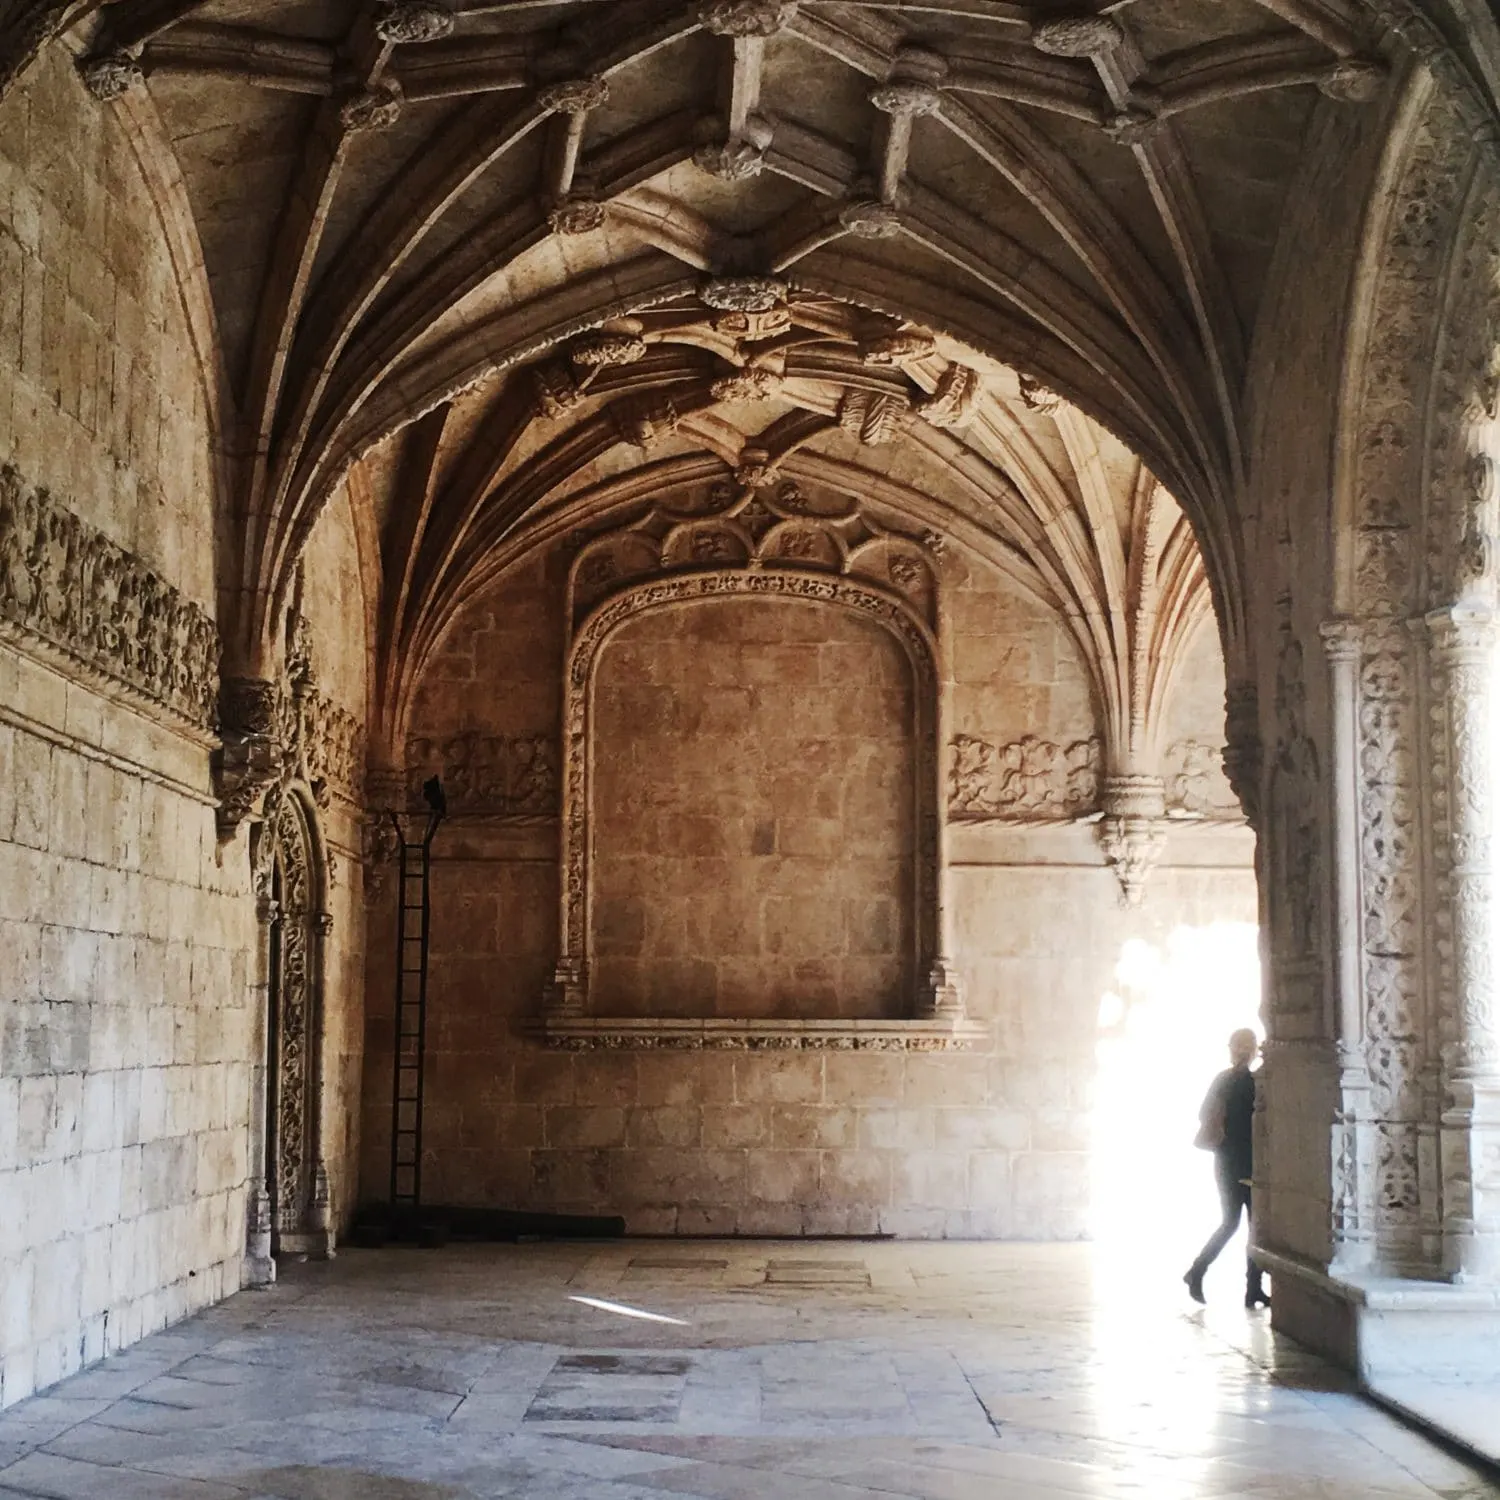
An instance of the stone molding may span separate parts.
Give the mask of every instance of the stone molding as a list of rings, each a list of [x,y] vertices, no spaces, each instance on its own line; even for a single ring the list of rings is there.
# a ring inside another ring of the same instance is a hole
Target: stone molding
[[[220,649],[218,631],[208,612],[162,578],[153,568],[63,507],[46,488],[27,486],[13,467],[0,467],[0,635],[47,662],[160,720],[207,746],[213,741]]]
[[[593,686],[599,654],[609,638],[627,621],[649,612],[719,598],[783,598],[827,604],[855,611],[883,627],[900,642],[914,675],[914,791],[913,970],[925,987],[912,1006],[916,1014],[962,1015],[959,987],[943,950],[941,889],[944,881],[938,723],[941,674],[936,636],[936,569],[920,541],[885,530],[866,518],[857,503],[835,513],[815,510],[796,484],[756,472],[751,483],[714,484],[701,508],[679,511],[655,505],[634,521],[586,540],[571,564],[567,589],[562,768],[560,953],[543,1005],[549,1021],[587,1017],[591,951]]]
[[[548,1047],[572,1051],[659,1050],[944,1052],[969,1049],[989,1041],[989,1027],[957,1019],[868,1020],[770,1020],[650,1018],[561,1018],[550,1016],[543,1019],[540,1034]]]

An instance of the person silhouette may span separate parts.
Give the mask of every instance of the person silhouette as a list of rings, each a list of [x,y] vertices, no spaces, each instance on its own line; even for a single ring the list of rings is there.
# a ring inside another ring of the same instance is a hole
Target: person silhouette
[[[1203,1275],[1237,1231],[1242,1213],[1248,1218],[1251,1211],[1251,1182],[1253,1167],[1252,1124],[1257,1076],[1250,1069],[1260,1049],[1253,1030],[1239,1029],[1229,1039],[1230,1068],[1219,1074],[1211,1084],[1200,1111],[1200,1130],[1195,1144],[1214,1151],[1216,1180],[1222,1209],[1222,1221],[1203,1247],[1183,1278],[1193,1301],[1205,1303]],[[1244,1306],[1252,1309],[1269,1304],[1260,1269],[1247,1253]]]

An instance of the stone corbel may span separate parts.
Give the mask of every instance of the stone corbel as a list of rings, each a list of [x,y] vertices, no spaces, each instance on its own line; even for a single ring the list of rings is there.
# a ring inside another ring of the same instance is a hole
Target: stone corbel
[[[406,773],[400,767],[370,767],[367,773],[367,808],[364,829],[364,894],[367,905],[375,905],[384,891],[387,873],[399,850],[399,836],[389,817],[390,813],[403,811],[406,801]]]
[[[218,804],[216,819],[220,850],[234,839],[241,824],[252,815],[264,795],[281,776],[285,755],[276,733],[276,686],[268,680],[255,678],[225,678],[220,693],[221,747],[213,754],[212,771]]]
[[[1140,905],[1146,883],[1165,850],[1166,832],[1164,784],[1159,777],[1135,774],[1106,776],[1102,790],[1103,815],[1097,826],[1097,836],[1105,859],[1120,882],[1120,905],[1131,908]]]
[[[929,971],[919,1014],[921,1018],[952,1022],[960,1022],[967,1018],[961,977],[950,958],[939,955]]]

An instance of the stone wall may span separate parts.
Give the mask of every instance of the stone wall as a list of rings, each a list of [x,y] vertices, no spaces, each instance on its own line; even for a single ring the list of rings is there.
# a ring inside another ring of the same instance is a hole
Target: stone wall
[[[912,895],[915,849],[912,681],[901,646],[883,628],[842,610],[790,600],[710,600],[642,616],[622,627],[599,656],[594,698],[597,754],[594,767],[593,1008],[608,1015],[828,1016],[902,1014],[914,993]]]
[[[209,767],[215,487],[206,395],[191,357],[192,338],[146,183],[120,124],[83,92],[64,56],[49,55],[0,110],[0,463],[15,466],[0,490],[0,927],[0,1405],[239,1287],[245,1235],[246,1130],[255,1024],[248,967],[254,938],[244,856],[218,864]]]
[[[1086,1231],[1091,1097],[1100,1002],[1129,937],[1161,938],[1178,924],[1255,918],[1249,835],[1240,827],[1184,826],[1174,833],[1141,908],[1125,911],[1085,814],[1097,796],[1093,714],[1082,658],[1058,618],[962,549],[950,545],[942,561],[950,730],[984,747],[949,849],[958,965],[985,1037],[971,1050],[951,1053],[547,1050],[531,1032],[559,948],[555,749],[562,643],[560,558],[533,559],[503,578],[461,617],[425,676],[411,720],[412,748],[423,774],[438,768],[458,796],[435,845],[423,1195],[432,1202],[624,1215],[631,1232],[774,1234],[883,1232],[917,1236],[1075,1237]],[[361,1191],[370,1202],[387,1195],[393,911],[389,891],[372,912]],[[1213,661],[1190,671],[1172,720],[1214,746],[1222,741],[1222,703],[1209,701]],[[608,721],[599,759],[626,754],[624,716]],[[833,608],[810,606],[827,642],[846,647]],[[741,682],[767,664],[745,647],[730,674]],[[664,627],[641,671],[681,636]],[[696,642],[703,674],[723,642]],[[521,744],[541,772],[514,777]],[[777,669],[796,677],[813,641]]]

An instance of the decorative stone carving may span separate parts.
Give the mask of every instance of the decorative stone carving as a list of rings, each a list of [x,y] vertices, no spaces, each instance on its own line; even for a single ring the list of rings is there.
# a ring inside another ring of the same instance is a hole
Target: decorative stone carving
[[[1113,870],[1119,883],[1121,904],[1129,908],[1140,905],[1148,878],[1158,864],[1165,847],[1166,829],[1159,818],[1107,815],[1098,824],[1098,839],[1106,861]]]
[[[937,114],[942,104],[941,90],[930,83],[908,79],[896,79],[874,87],[869,94],[870,103],[885,114],[915,117]]]
[[[782,378],[773,372],[765,369],[749,368],[715,380],[711,383],[710,391],[715,401],[730,402],[762,402],[776,400],[781,392]]]
[[[1117,144],[1128,147],[1144,144],[1159,130],[1161,123],[1160,118],[1146,108],[1132,104],[1114,114],[1104,124],[1105,134]]]
[[[957,734],[951,739],[947,810],[951,820],[968,822],[1049,823],[1084,819],[1097,811],[1101,785],[1102,747],[1098,737],[1061,744],[1029,735],[1002,745],[968,734]]]
[[[895,437],[911,406],[905,396],[894,392],[878,392],[854,387],[846,391],[839,404],[838,421],[840,428],[866,445],[877,446],[887,443]]]
[[[678,430],[680,419],[676,407],[667,397],[627,399],[616,402],[609,410],[617,430],[622,438],[633,445],[647,451]]]
[[[1048,55],[1073,58],[1090,58],[1107,55],[1117,49],[1123,42],[1123,33],[1117,21],[1106,14],[1056,18],[1034,26],[1031,39],[1036,50]]]
[[[1215,821],[1243,821],[1243,811],[1224,771],[1224,748],[1191,739],[1183,739],[1171,744],[1163,758],[1167,813],[1171,816],[1200,818]]]
[[[734,339],[737,345],[761,342],[778,337],[791,329],[792,323],[791,311],[783,306],[776,306],[762,312],[732,311],[721,313],[713,319],[712,326],[717,333]]]
[[[1329,98],[1346,103],[1368,103],[1377,98],[1384,88],[1388,75],[1388,67],[1380,60],[1347,58],[1334,63],[1318,82],[1318,89]]]
[[[769,276],[717,277],[704,282],[699,289],[700,300],[708,307],[716,310],[758,314],[767,313],[785,303],[788,289],[785,280]]]
[[[376,12],[374,27],[376,34],[381,40],[394,44],[422,44],[442,39],[452,34],[456,23],[452,11],[433,0],[387,0]]]
[[[635,363],[645,355],[649,347],[645,341],[636,334],[600,330],[579,336],[568,347],[568,357],[575,366],[587,368],[614,367]]]
[[[581,114],[602,107],[609,99],[609,86],[603,78],[588,77],[553,83],[541,89],[537,97],[538,103],[543,110],[549,113]]]
[[[576,192],[557,200],[548,211],[548,221],[554,232],[569,236],[574,236],[594,232],[603,226],[607,212],[605,205],[589,194]]]
[[[1033,377],[1021,372],[1018,376],[1019,395],[1023,405],[1030,411],[1047,414],[1055,412],[1062,404],[1061,397]]]
[[[206,742],[214,722],[220,648],[216,625],[205,610],[162,579],[152,568],[62,507],[48,490],[25,485],[14,467],[0,467],[0,634],[84,677],[105,692],[118,693],[150,714]]]
[[[553,364],[543,364],[533,367],[539,415],[552,421],[573,410],[584,401],[586,393],[586,385],[574,379],[568,370]]]
[[[794,1020],[686,1020],[677,1018],[601,1019],[553,1014],[544,1022],[543,1035],[548,1046],[569,1051],[616,1051],[620,1050],[789,1052],[794,1051],[943,1052],[972,1048],[986,1039],[988,1032],[983,1025],[943,1016],[905,1020],[798,1021]]]
[[[372,85],[351,95],[340,107],[339,118],[345,129],[352,132],[370,131],[390,128],[400,119],[404,105],[404,94],[396,78],[382,78]]]
[[[944,372],[931,396],[917,405],[917,412],[928,424],[941,428],[961,427],[972,420],[982,391],[981,377],[976,370],[958,363],[951,363]]]
[[[706,143],[695,149],[693,161],[699,169],[723,182],[736,183],[756,177],[764,170],[768,142],[759,142],[746,134],[719,144]]]
[[[556,744],[550,736],[496,736],[470,731],[439,741],[420,737],[407,740],[405,805],[409,810],[423,808],[422,784],[435,774],[441,778],[450,816],[475,816],[519,820],[555,817],[558,804],[558,761]]]
[[[900,233],[902,221],[900,210],[894,205],[871,199],[862,199],[845,205],[840,212],[840,222],[844,229],[859,238],[879,239],[890,238]]]
[[[789,24],[797,12],[797,0],[705,0],[698,12],[700,24],[707,30],[717,35],[741,38],[764,38],[777,34]]]
[[[136,57],[129,52],[120,50],[85,59],[78,64],[79,75],[88,91],[94,98],[102,102],[111,102],[133,89],[144,85],[144,73]]]
[[[936,571],[916,539],[883,530],[852,504],[834,511],[814,504],[792,480],[777,484],[716,484],[692,509],[651,508],[634,521],[589,539],[573,560],[568,583],[568,641],[563,718],[561,952],[544,1001],[549,1025],[586,1015],[588,1009],[591,875],[590,808],[593,678],[598,655],[615,630],[640,613],[702,599],[738,596],[799,599],[855,610],[885,627],[903,647],[911,666],[917,717],[915,765],[914,971],[927,984],[913,1011],[957,1020],[962,995],[940,951],[940,794],[937,741]],[[752,460],[747,470],[764,479],[770,465]],[[629,1023],[599,1022],[611,1035]]]
[[[859,347],[862,363],[872,367],[892,368],[931,356],[937,350],[934,336],[926,330],[918,328],[908,328],[862,340]]]

